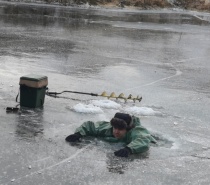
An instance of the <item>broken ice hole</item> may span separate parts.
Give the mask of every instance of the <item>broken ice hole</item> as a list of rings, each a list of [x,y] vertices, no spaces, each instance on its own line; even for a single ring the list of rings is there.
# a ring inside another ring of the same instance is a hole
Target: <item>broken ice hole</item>
[[[157,143],[155,144],[151,144],[158,147],[162,147],[171,148],[172,147],[174,142],[166,138],[161,135],[157,134],[152,134],[152,136],[156,139]]]

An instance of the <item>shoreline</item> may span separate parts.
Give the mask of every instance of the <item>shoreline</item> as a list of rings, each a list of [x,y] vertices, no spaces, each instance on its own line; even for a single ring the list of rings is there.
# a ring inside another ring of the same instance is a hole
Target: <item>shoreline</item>
[[[195,12],[196,13],[203,13],[210,14],[210,11],[201,10],[195,9],[186,9],[178,7],[165,7],[163,8],[155,6],[156,7],[147,7],[147,8],[132,6],[128,6],[120,7],[113,3],[109,3],[94,5],[89,5],[88,3],[84,4],[76,4],[64,5],[56,2],[54,3],[47,3],[43,1],[26,1],[12,0],[10,1],[0,0],[0,7],[2,4],[13,5],[25,5],[38,6],[53,7],[71,9],[77,8],[80,9],[101,10],[117,11],[132,12],[142,12],[151,11],[163,12],[163,13],[167,11],[169,12],[178,13],[186,13],[186,14]]]

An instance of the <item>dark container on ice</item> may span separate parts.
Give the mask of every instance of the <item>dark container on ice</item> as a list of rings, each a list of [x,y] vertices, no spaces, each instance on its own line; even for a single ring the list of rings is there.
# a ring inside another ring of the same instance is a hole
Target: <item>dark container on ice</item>
[[[20,77],[20,84],[19,82],[20,88],[20,106],[23,107],[35,108],[39,108],[43,107],[45,96],[46,91],[46,87],[48,84],[48,80],[47,76],[43,76],[31,74],[29,75],[28,75]]]

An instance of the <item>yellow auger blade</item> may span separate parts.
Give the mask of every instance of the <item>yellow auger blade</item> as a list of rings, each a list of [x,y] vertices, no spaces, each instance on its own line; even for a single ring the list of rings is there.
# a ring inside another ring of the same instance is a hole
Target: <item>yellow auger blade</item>
[[[110,98],[117,98],[114,92],[112,92],[109,97]]]
[[[125,97],[123,93],[122,93],[115,99],[124,99],[125,102],[127,102],[127,98]]]
[[[137,97],[133,97],[131,94],[126,98],[124,94],[122,92],[119,96],[115,96],[117,95],[113,92],[109,95],[108,95],[105,90],[101,95],[98,96],[107,97],[108,99],[113,98],[114,98],[118,100],[119,99],[123,99],[126,103],[128,99],[129,100],[133,100],[135,104],[136,99],[137,100],[140,102],[142,99],[142,97],[138,96]]]
[[[137,99],[139,102],[142,100],[142,97],[138,96],[135,98],[133,98],[134,104]]]
[[[126,98],[129,99],[133,99],[132,95],[131,94]]]
[[[116,98],[119,98],[124,99],[125,97],[123,93],[122,93]]]
[[[107,93],[106,92],[105,90],[100,96],[104,97],[108,97]]]

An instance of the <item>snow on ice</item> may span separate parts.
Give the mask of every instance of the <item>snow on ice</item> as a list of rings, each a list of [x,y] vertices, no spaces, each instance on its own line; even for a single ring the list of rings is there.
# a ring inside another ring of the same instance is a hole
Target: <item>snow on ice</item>
[[[81,103],[78,103],[80,104],[75,104],[77,105],[73,106],[73,110],[76,112],[83,113],[91,113],[95,114],[99,113],[103,113],[103,110],[99,107],[95,106],[91,104],[86,105]]]
[[[99,114],[105,112],[101,109],[105,108],[108,109],[115,109],[121,112],[125,112],[131,114],[131,115],[148,116],[157,116],[162,115],[162,113],[158,111],[156,111],[151,108],[145,107],[141,107],[133,106],[131,107],[127,105],[128,106],[122,107],[120,104],[110,100],[93,100],[88,104],[79,103],[74,106],[73,106],[72,110],[76,112],[82,113],[86,113]]]
[[[121,108],[121,105],[113,101],[109,100],[92,100],[91,103],[96,106],[104,108],[113,109],[117,109]]]
[[[139,107],[135,106],[133,107],[129,107],[125,109],[126,112],[131,114],[135,114],[143,116],[155,116],[162,115],[161,112],[157,111],[155,111],[151,108],[145,107]]]

